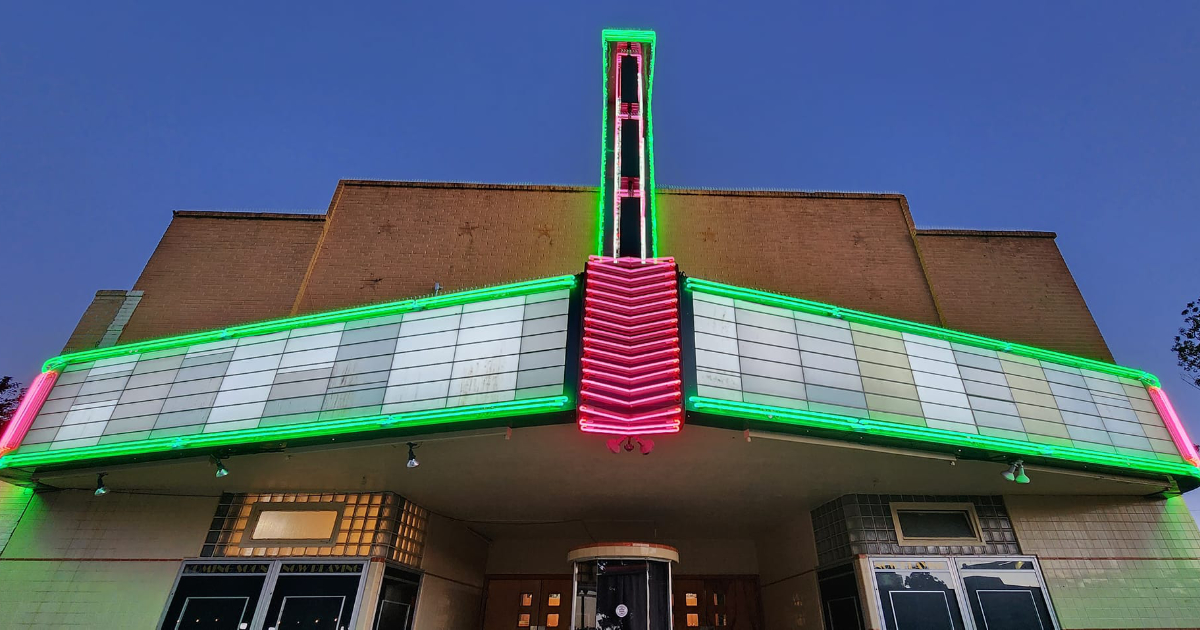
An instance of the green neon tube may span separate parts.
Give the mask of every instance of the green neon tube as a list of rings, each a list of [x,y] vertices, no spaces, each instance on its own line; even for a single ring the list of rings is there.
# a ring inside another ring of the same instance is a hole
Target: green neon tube
[[[688,277],[684,287],[690,291],[744,300],[756,303],[831,317],[857,323],[934,338],[1089,370],[1139,381],[1148,386],[1160,387],[1159,379],[1148,372],[1058,352],[938,327],[840,307],[818,302]]]
[[[1189,464],[1168,462],[1072,447],[1045,445],[1004,438],[965,433],[826,413],[691,396],[688,400],[688,408],[695,411],[790,425],[936,443],[971,448],[1001,451],[1005,454],[1031,456],[1129,469],[1162,474],[1169,474],[1200,478],[1200,469]]]
[[[524,400],[386,415],[363,417],[178,437],[159,438],[129,442],[24,454],[16,453],[0,457],[0,468],[30,467],[100,458],[128,456],[149,453],[209,448],[225,446],[329,436],[385,429],[430,426],[485,419],[559,411],[568,407],[569,396],[554,396]]]
[[[632,42],[645,43],[653,45],[656,41],[656,32],[651,30],[623,29],[605,29],[601,32],[604,43],[613,42]]]
[[[501,298],[532,294],[575,287],[576,277],[567,275],[440,295],[399,301],[235,326],[222,329],[131,343],[61,355],[47,360],[43,366],[43,371],[58,370],[69,364],[228,339],[233,339],[307,327],[346,322],[376,317],[452,306]]]
[[[604,228],[605,200],[609,185],[607,174],[607,137],[609,114],[608,83],[609,73],[609,44],[616,42],[633,42],[649,44],[653,47],[647,81],[646,115],[648,190],[650,194],[651,209],[650,218],[652,236],[651,247],[651,257],[659,257],[658,234],[657,191],[655,181],[653,127],[652,122],[652,101],[655,60],[657,56],[656,32],[646,30],[604,29],[602,33],[602,44],[603,64],[602,87],[603,99],[601,148],[602,152],[599,197],[597,204],[597,236],[596,255],[600,256],[604,255]]]
[[[602,36],[602,55],[603,59],[602,80],[603,105],[602,110],[601,162],[600,166],[601,170],[600,185],[597,204],[597,217],[596,256],[603,256],[605,200],[607,192],[607,123],[609,114],[608,95],[608,77],[609,69],[608,40],[605,34],[609,31],[603,31]]]
[[[652,106],[655,64],[658,55],[656,45],[650,57],[649,72],[647,81],[646,110],[645,116],[646,120],[647,150],[649,189],[649,194],[651,202],[651,233],[652,257],[658,258],[659,254],[658,234],[659,230],[658,219],[658,199],[655,181],[655,168]]]

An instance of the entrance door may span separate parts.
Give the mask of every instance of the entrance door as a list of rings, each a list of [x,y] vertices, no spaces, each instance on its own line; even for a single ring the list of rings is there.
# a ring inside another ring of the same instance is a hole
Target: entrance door
[[[1036,560],[1031,557],[962,556],[958,557],[869,557],[877,603],[887,630],[906,630],[913,628],[936,630],[1058,630],[1055,618]]]
[[[355,608],[364,565],[360,562],[331,564],[299,563],[282,563],[271,600],[267,609],[265,626],[269,630],[348,630]]]
[[[863,630],[862,610],[854,564],[847,564],[843,566],[820,570],[817,574],[820,592],[821,610],[824,620],[825,630]]]
[[[413,622],[413,611],[420,582],[420,575],[389,566],[386,568],[381,586],[374,627],[375,630],[410,630]]]
[[[248,630],[253,619],[271,566],[268,562],[222,562],[189,564],[184,567],[164,616],[161,630]]]
[[[489,578],[484,613],[484,630],[508,630],[526,628],[541,630],[565,629],[570,627],[571,601],[571,578],[564,577]]]
[[[648,576],[649,563],[645,561],[617,560],[610,561],[600,560],[597,563],[596,580],[596,620],[598,628],[605,630],[648,630],[649,591]]]
[[[961,599],[957,584],[948,562],[944,560],[914,561],[902,559],[893,561],[876,561],[874,574],[885,626],[889,630],[905,630],[918,628],[932,630],[966,630],[961,609]]]
[[[760,597],[757,578],[753,576],[719,576],[702,578],[681,576],[673,579],[673,606],[674,628],[681,630],[688,628],[698,628],[702,630],[732,629],[737,630],[760,630],[763,626],[760,607]]]
[[[1033,561],[1022,559],[958,558],[958,571],[966,592],[966,596],[977,628],[983,630],[1053,630],[1056,626],[1039,576]]]

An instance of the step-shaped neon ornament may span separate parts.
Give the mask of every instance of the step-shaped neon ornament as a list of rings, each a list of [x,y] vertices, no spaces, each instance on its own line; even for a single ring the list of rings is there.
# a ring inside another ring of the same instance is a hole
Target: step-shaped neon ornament
[[[581,431],[614,435],[610,448],[617,450],[622,439],[637,437],[643,452],[648,452],[653,443],[638,436],[679,432],[683,417],[680,353],[678,286],[674,259],[668,258],[643,260],[637,257],[615,258],[594,256],[589,259],[584,294],[584,316],[578,416]],[[632,450],[632,439],[625,448]]]

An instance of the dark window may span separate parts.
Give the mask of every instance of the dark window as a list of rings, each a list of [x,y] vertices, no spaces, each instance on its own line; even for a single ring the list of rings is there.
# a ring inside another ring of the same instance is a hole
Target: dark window
[[[385,570],[376,617],[375,629],[380,630],[409,630],[412,626],[413,619],[412,615],[419,586],[420,575],[388,566]]]
[[[638,102],[638,68],[637,59],[629,55],[621,55],[620,60],[621,101],[625,103],[634,103]]]
[[[826,630],[862,630],[861,606],[858,594],[858,586],[853,565],[846,565],[819,571],[818,576],[822,608]]]
[[[947,591],[895,591],[889,593],[891,608],[894,615],[895,628],[923,628],[929,630],[952,630],[956,627],[954,621],[954,611]]]
[[[641,229],[641,212],[639,199],[630,197],[622,200],[620,220],[621,225],[620,246],[619,255],[623,257],[637,257],[641,255],[641,244],[642,240]]]
[[[964,510],[947,511],[897,510],[897,522],[904,538],[938,538],[951,539],[955,538],[976,539],[977,535],[973,522],[969,513]]]
[[[641,164],[640,155],[641,150],[638,121],[626,119],[621,121],[621,177],[628,177],[635,178],[640,177],[640,168]]]

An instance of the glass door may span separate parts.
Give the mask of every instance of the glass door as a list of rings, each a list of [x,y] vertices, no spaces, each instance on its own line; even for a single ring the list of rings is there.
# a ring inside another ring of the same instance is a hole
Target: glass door
[[[671,626],[671,579],[669,562],[649,559],[591,559],[575,561],[574,599],[571,630],[669,630]]]
[[[857,581],[853,564],[847,564],[842,566],[818,571],[818,580],[820,593],[821,609],[827,630],[864,630]]]
[[[352,627],[351,622],[355,611],[365,566],[362,562],[315,563],[309,562],[284,562],[280,565],[271,600],[266,610],[265,627],[269,630],[347,630]]]
[[[215,563],[192,563],[184,566],[175,587],[160,627],[164,630],[249,630],[271,567],[270,562],[219,562]]]
[[[410,630],[413,622],[413,612],[421,575],[389,566],[385,570],[380,592],[380,599],[377,607],[376,618],[374,626],[375,630]]]
[[[607,560],[598,560],[597,564],[596,577],[597,582],[596,597],[596,627],[600,630],[647,630],[649,600],[648,571],[649,563],[645,561]]]
[[[961,599],[951,564],[948,559],[887,558],[883,559],[872,559],[872,569],[885,626],[889,630],[966,630],[961,607]]]
[[[1036,565],[1031,559],[1021,559],[957,558],[958,569],[976,626],[979,630],[1051,630],[1056,627]]]
[[[1035,558],[1030,557],[958,556],[930,558],[910,557],[869,558],[877,602],[886,630],[934,629],[941,630],[1059,630],[1052,607]]]

